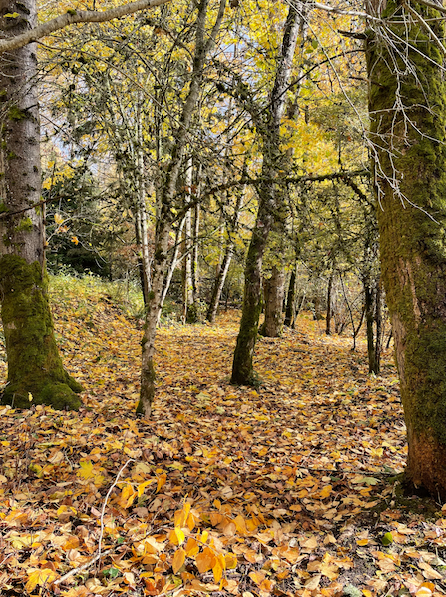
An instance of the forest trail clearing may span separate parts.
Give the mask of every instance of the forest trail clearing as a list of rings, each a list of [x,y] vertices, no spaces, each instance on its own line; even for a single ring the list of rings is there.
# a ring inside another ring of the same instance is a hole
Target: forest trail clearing
[[[58,301],[54,308],[58,340],[66,366],[86,388],[81,413],[61,413],[40,406],[27,412],[0,406],[0,582],[3,597],[23,595],[178,595],[309,596],[324,595],[441,595],[446,593],[446,509],[441,513],[441,505],[414,496],[401,502],[392,476],[402,471],[405,459],[405,437],[395,368],[387,351],[381,377],[368,376],[364,343],[353,353],[350,338],[326,337],[322,325],[301,315],[295,331],[286,331],[283,339],[258,339],[255,367],[263,383],[256,389],[228,384],[239,315],[233,311],[222,315],[215,326],[202,325],[161,327],[157,358],[159,389],[151,422],[140,420],[134,412],[139,388],[141,328],[105,297],[81,286]],[[62,576],[75,568],[77,573],[58,583]],[[103,558],[93,563],[100,544]]]

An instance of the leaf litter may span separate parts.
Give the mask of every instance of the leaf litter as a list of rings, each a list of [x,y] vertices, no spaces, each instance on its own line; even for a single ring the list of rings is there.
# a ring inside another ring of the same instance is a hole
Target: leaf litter
[[[238,313],[228,311],[215,325],[174,326],[160,328],[157,347],[158,391],[152,421],[143,421],[135,413],[139,384],[141,326],[106,297],[87,289],[71,293],[53,309],[59,344],[68,369],[85,385],[84,406],[79,413],[59,412],[39,405],[26,412],[0,406],[0,583],[2,597],[49,595],[72,597],[124,595],[239,595],[243,597],[412,595],[428,597],[446,594],[446,506],[415,496],[402,497],[396,475],[402,471],[407,450],[395,368],[387,352],[381,376],[368,376],[364,343],[353,353],[349,338],[324,335],[319,324],[302,315],[295,330],[287,330],[281,339],[259,339],[256,351],[256,369],[263,383],[256,388],[229,385],[232,354],[237,332]]]

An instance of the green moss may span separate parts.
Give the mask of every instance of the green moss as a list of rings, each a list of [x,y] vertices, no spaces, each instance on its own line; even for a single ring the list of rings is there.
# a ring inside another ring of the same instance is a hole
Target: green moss
[[[77,14],[76,10],[72,9],[68,9],[67,11],[67,15],[68,14],[72,16],[75,16]]]
[[[7,159],[9,160],[16,159],[17,157],[17,155],[12,151],[10,151],[7,155]]]
[[[27,408],[31,405],[28,397],[32,396],[32,404],[47,404],[59,409],[78,409],[81,403],[77,393],[83,389],[65,370],[58,352],[54,337],[53,323],[48,301],[47,288],[47,278],[38,262],[29,264],[22,258],[15,255],[5,255],[0,260],[0,287],[2,294],[2,316],[8,362],[8,380],[1,399],[2,403],[13,405],[18,408]]]
[[[446,311],[444,306],[446,267],[446,139],[444,123],[446,119],[446,86],[440,67],[443,56],[418,23],[412,21],[410,32],[411,45],[406,47],[403,41],[400,49],[406,49],[408,58],[417,73],[416,77],[407,69],[401,57],[394,52],[391,59],[387,50],[371,33],[368,40],[367,57],[371,83],[369,100],[371,117],[371,139],[378,137],[377,152],[381,170],[391,179],[396,172],[401,174],[399,180],[401,196],[395,196],[387,180],[381,178],[382,208],[378,210],[380,233],[380,248],[387,301],[392,317],[397,318],[404,332],[404,345],[399,356],[399,369],[402,380],[401,389],[406,421],[415,437],[431,437],[446,447]],[[440,39],[444,38],[443,23],[437,11],[418,5],[413,6],[429,22]],[[397,38],[406,39],[407,33],[405,19],[393,19],[388,23]],[[405,114],[394,111],[396,93],[405,101]],[[389,1],[385,14],[390,17],[398,8],[398,2]],[[397,69],[392,62],[393,57],[400,62]],[[396,78],[395,69],[406,74]],[[393,142],[390,152],[385,144]]]
[[[8,211],[9,211],[9,209],[4,202],[0,202],[0,213],[4,213]]]
[[[18,121],[25,120],[29,118],[29,114],[26,110],[22,110],[20,109],[16,106],[11,106],[9,110],[8,111],[8,118],[13,121]]]
[[[32,221],[30,217],[24,217],[15,228],[15,232],[28,232],[33,230],[33,225]],[[0,208],[0,213],[1,211],[1,206]]]

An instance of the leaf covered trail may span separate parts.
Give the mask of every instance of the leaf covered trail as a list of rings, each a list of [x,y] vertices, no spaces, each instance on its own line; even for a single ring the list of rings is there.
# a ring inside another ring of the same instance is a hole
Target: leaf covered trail
[[[387,353],[381,377],[368,376],[364,345],[353,354],[349,338],[326,337],[317,323],[302,315],[295,331],[287,331],[282,339],[258,339],[255,363],[263,384],[257,389],[228,384],[238,322],[236,313],[223,314],[215,327],[204,325],[161,328],[158,341],[158,393],[152,420],[147,422],[133,414],[138,397],[141,329],[109,300],[83,285],[59,300],[54,316],[66,367],[85,385],[84,408],[78,413],[62,413],[38,406],[27,412],[1,407],[0,434],[0,584],[3,596],[59,594],[74,597],[93,595],[240,595],[244,597],[340,595],[441,595],[446,593],[446,514],[438,504],[411,496],[402,505],[392,476],[404,468],[405,438],[395,369]]]

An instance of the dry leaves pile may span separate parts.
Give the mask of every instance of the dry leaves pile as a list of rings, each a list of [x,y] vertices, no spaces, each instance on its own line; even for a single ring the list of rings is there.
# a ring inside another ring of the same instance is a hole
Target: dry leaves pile
[[[405,440],[395,371],[388,353],[381,378],[368,377],[364,345],[354,354],[349,339],[325,336],[316,323],[302,316],[295,331],[287,331],[282,339],[259,340],[255,366],[264,383],[256,389],[228,385],[237,325],[234,313],[221,317],[216,327],[201,325],[161,329],[158,344],[159,393],[151,422],[142,421],[134,413],[138,392],[141,330],[109,301],[86,289],[55,307],[56,326],[66,366],[85,385],[84,408],[80,413],[63,413],[39,406],[26,412],[0,406],[0,583],[2,597],[45,595],[84,597],[91,595],[174,595],[309,596],[445,595],[446,512],[440,505],[412,496],[401,504],[392,475],[402,470],[405,457]]]

